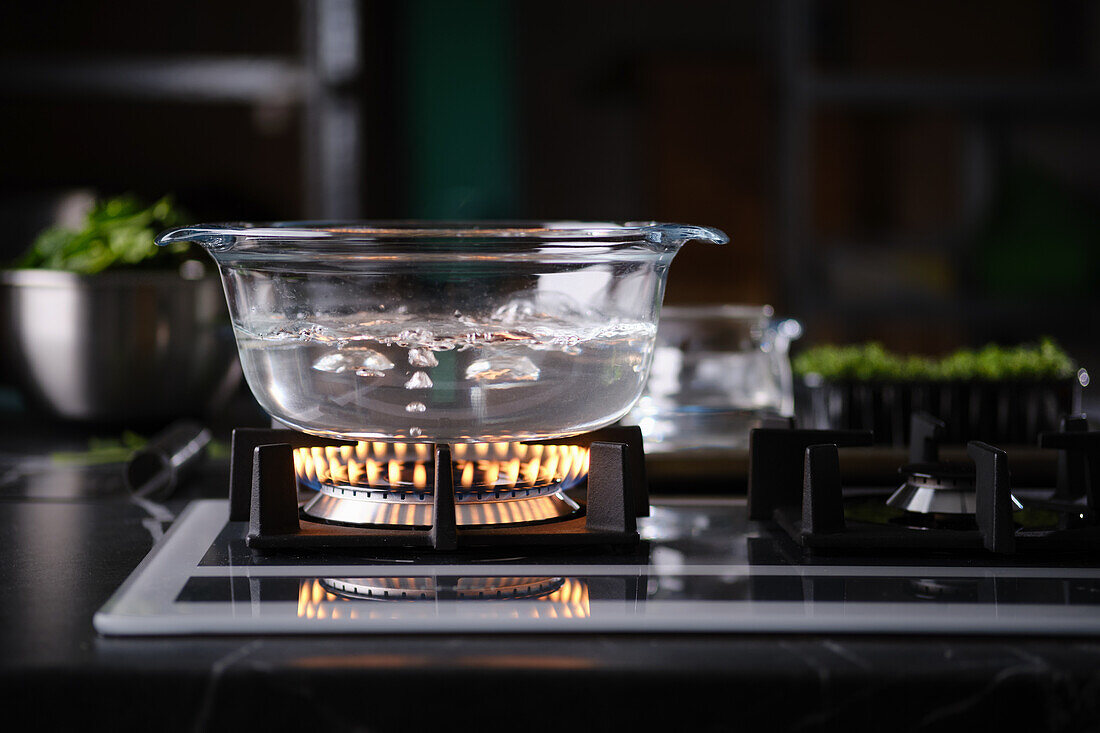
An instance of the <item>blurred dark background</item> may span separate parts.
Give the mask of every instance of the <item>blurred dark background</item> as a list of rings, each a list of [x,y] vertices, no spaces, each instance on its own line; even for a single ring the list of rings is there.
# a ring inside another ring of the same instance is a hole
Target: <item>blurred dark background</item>
[[[324,218],[500,218],[659,219],[719,226],[734,239],[729,247],[688,246],[674,264],[666,302],[765,302],[805,323],[808,343],[878,339],[897,349],[936,353],[965,344],[1016,343],[1050,333],[1087,366],[1100,358],[1100,208],[1100,4],[1078,0],[671,2],[581,2],[273,0],[9,2],[0,7],[0,102],[3,106],[0,208],[6,231],[0,257],[10,259],[55,212],[56,193],[79,188],[156,197],[168,191],[205,220]]]

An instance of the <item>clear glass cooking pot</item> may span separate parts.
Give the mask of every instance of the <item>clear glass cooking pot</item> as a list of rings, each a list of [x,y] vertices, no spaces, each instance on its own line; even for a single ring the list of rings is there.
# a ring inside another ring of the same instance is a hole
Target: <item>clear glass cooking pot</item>
[[[610,424],[625,414],[639,397],[650,366],[667,271],[675,252],[688,240],[728,241],[720,230],[673,224],[538,223],[293,223],[198,225],[164,232],[157,243],[192,241],[205,246],[219,266],[246,379],[261,406],[280,422],[307,433],[350,439],[427,442],[474,442],[542,439],[580,433]]]

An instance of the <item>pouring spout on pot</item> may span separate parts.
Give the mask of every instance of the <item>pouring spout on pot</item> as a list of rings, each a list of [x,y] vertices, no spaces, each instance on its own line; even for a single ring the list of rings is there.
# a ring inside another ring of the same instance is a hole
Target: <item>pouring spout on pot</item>
[[[233,247],[235,240],[234,236],[226,234],[221,227],[208,227],[200,225],[173,229],[162,232],[155,238],[155,244],[159,246],[167,246],[174,243],[182,242],[198,244],[213,252],[225,251]]]
[[[677,249],[688,241],[706,241],[721,245],[729,242],[729,237],[723,232],[715,228],[680,224],[660,223],[646,227],[646,239],[653,244],[673,250]]]

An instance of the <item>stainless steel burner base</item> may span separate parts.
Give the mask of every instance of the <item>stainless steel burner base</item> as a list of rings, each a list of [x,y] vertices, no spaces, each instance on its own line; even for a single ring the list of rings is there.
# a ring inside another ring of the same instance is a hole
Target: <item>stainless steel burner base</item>
[[[904,484],[887,499],[886,504],[891,507],[921,514],[972,515],[976,513],[977,507],[976,492],[971,481],[969,489],[922,484],[910,481]],[[1013,496],[1009,496],[1014,511],[1022,508],[1022,504]]]
[[[887,499],[886,504],[893,508],[920,514],[937,515],[977,515],[977,503],[976,473],[973,465],[968,463],[942,462],[935,461],[923,463],[911,463],[899,469],[905,476],[905,483]],[[1020,502],[1009,493],[1012,512],[1022,508]]]
[[[340,495],[322,490],[302,507],[302,512],[306,517],[327,522],[355,525],[411,528],[416,527],[430,527],[433,523],[433,504],[429,501],[386,501]],[[581,507],[561,491],[553,494],[487,502],[460,502],[455,505],[457,525],[467,527],[512,525],[566,518],[577,513]]]

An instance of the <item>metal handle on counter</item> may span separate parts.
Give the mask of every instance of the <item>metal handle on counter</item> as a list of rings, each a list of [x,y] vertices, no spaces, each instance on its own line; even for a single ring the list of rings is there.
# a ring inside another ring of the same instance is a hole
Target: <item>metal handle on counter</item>
[[[177,421],[150,440],[145,446],[134,453],[129,460],[125,469],[124,476],[127,487],[137,496],[154,499],[165,499],[169,497],[189,470],[196,466],[205,455],[205,449],[213,437],[208,429],[193,421]]]

